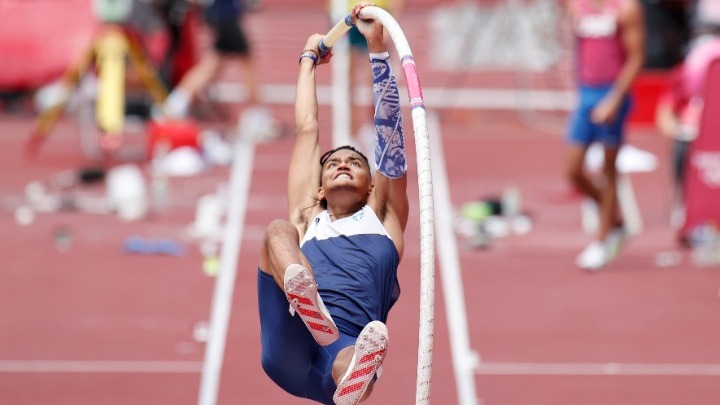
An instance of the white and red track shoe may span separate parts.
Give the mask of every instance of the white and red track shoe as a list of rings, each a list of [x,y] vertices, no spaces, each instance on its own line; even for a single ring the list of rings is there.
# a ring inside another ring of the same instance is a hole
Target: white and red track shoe
[[[339,335],[338,329],[322,301],[320,296],[317,291],[317,283],[307,269],[300,265],[296,264],[292,264],[286,269],[284,279],[284,288],[286,296],[290,304],[290,311],[293,315],[297,312],[317,343],[322,346],[326,346],[338,339]]]
[[[333,398],[335,405],[354,405],[360,402],[368,386],[380,369],[387,352],[389,340],[387,327],[381,321],[372,321],[365,326],[355,344],[355,352],[347,370],[337,387]]]

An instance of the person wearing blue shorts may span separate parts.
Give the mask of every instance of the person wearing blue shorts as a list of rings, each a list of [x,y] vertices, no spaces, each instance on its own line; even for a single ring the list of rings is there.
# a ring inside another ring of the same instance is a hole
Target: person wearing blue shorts
[[[616,160],[623,141],[625,126],[630,109],[629,93],[633,82],[643,66],[645,34],[642,6],[638,0],[574,0],[568,4],[577,51],[578,106],[570,119],[567,137],[567,175],[574,186],[585,195],[597,203],[599,214],[599,227],[597,235],[576,258],[577,267],[587,270],[598,270],[610,262],[618,252],[625,233],[617,196],[617,175]],[[602,144],[604,149],[603,179],[596,184],[584,171],[584,161],[588,147],[595,142]]]
[[[263,369],[276,384],[291,395],[326,404],[356,404],[370,395],[388,348],[389,338],[386,324],[390,310],[400,295],[397,272],[404,248],[404,231],[408,221],[407,168],[399,90],[388,59],[389,55],[383,37],[384,27],[376,21],[358,19],[358,11],[369,3],[361,3],[353,8],[351,15],[367,42],[374,86],[376,145],[374,163],[376,173],[374,182],[367,157],[352,146],[340,146],[321,155],[319,144],[318,106],[315,72],[319,65],[327,63],[333,55],[319,56],[320,33],[310,36],[300,57],[295,106],[295,139],[289,165],[288,184],[289,219],[276,219],[268,225],[262,247],[258,273],[258,293]]]
[[[586,147],[597,141],[608,148],[617,149],[623,144],[626,124],[631,107],[631,98],[628,94],[623,97],[616,114],[608,123],[598,124],[592,121],[591,115],[593,110],[608,93],[612,90],[611,86],[592,87],[588,86],[582,86],[578,89],[579,99],[578,106],[570,118],[567,141],[571,145],[577,145],[581,147]]]

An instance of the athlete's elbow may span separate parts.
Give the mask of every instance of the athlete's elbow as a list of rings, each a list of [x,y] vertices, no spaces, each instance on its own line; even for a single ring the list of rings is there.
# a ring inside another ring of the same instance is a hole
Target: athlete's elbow
[[[317,122],[309,122],[297,122],[295,128],[295,137],[312,136],[316,136],[319,130]]]

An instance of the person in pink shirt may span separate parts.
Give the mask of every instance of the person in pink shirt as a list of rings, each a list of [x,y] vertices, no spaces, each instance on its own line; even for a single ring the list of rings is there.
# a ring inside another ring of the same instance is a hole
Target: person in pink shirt
[[[600,217],[599,231],[592,242],[577,256],[576,263],[581,269],[594,270],[602,268],[614,258],[624,237],[623,223],[617,198],[617,180],[616,159],[623,141],[625,123],[629,114],[631,101],[629,94],[631,86],[644,64],[645,26],[643,11],[639,0],[572,0],[569,5],[576,45],[576,70],[578,90],[578,104],[569,121],[567,137],[567,176],[577,189],[597,203]],[[595,183],[584,170],[584,161],[588,147],[595,142],[602,143],[604,150],[603,180]]]
[[[674,203],[670,220],[672,226],[679,227],[684,221],[684,183],[686,159],[690,145],[697,136],[700,119],[704,107],[703,94],[706,74],[712,61],[720,58],[720,1],[716,11],[698,6],[695,34],[689,45],[689,50],[683,62],[673,70],[668,81],[668,85],[658,101],[655,119],[656,126],[661,134],[673,140],[672,161],[672,173],[674,184]]]

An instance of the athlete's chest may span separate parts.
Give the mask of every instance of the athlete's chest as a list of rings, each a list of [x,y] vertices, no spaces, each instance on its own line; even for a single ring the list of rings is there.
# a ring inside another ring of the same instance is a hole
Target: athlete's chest
[[[311,239],[323,240],[336,237],[343,236],[349,237],[359,235],[379,235],[388,236],[387,232],[383,225],[371,209],[366,207],[343,219],[332,220],[326,211],[319,214],[313,219],[304,238],[304,241]]]

